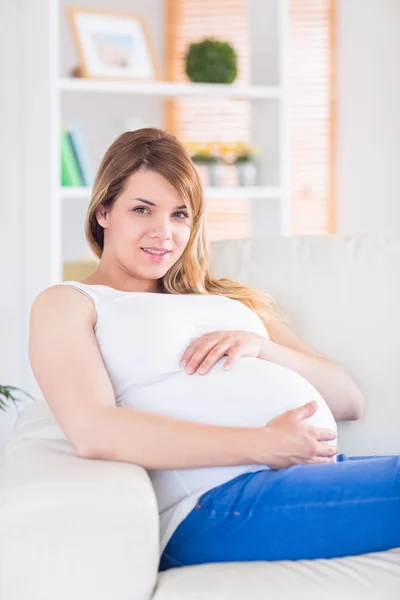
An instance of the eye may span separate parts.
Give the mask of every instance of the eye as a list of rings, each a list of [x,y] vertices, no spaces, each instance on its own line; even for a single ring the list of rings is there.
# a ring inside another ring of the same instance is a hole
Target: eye
[[[179,219],[188,218],[189,218],[189,216],[187,212],[181,211],[177,211],[179,212],[174,213],[174,215],[182,215],[178,217]]]
[[[146,207],[142,206],[138,206],[131,210],[134,212],[138,212],[140,214],[145,214],[141,211],[148,211],[148,209]]]

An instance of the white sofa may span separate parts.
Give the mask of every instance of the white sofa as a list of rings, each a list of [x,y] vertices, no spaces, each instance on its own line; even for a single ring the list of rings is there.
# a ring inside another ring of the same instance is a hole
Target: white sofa
[[[243,600],[316,598],[323,600],[370,598],[385,600],[400,598],[400,549],[360,556],[323,560],[211,564],[170,570],[158,575],[158,520],[155,496],[147,473],[140,467],[131,464],[78,458],[43,399],[25,406],[19,417],[0,472],[0,600]],[[215,276],[226,276],[270,291],[289,314],[296,332],[315,347],[345,365],[363,390],[367,401],[362,421],[341,423],[339,429],[339,450],[349,454],[400,454],[400,236],[364,235],[360,236],[306,236],[222,242],[212,245],[213,268]]]

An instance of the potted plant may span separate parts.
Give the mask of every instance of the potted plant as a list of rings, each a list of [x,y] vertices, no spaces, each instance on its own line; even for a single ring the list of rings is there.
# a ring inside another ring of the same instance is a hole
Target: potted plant
[[[256,159],[257,151],[255,147],[249,144],[242,142],[238,142],[235,147],[235,152],[234,163],[236,166],[238,173],[238,177],[239,185],[244,186],[254,186],[257,182],[257,168]]]
[[[185,57],[185,71],[191,81],[196,82],[218,83],[229,84],[233,82],[237,75],[237,56],[235,50],[229,43],[220,41],[213,38],[207,38],[199,42],[190,44]]]
[[[8,386],[0,385],[0,410],[5,411],[7,410],[7,403],[12,402],[17,406],[17,402],[21,402],[21,400],[13,394],[17,391],[21,392],[33,400],[36,400],[30,394],[19,388],[12,386]]]
[[[219,151],[218,144],[212,143],[204,143],[202,144],[189,144],[189,151],[193,162],[204,184],[208,184],[212,186],[218,186],[222,185],[224,176],[223,169],[224,166]]]

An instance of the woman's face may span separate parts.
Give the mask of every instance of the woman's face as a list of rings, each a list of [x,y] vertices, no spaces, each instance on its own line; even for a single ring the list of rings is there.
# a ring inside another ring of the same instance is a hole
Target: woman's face
[[[131,175],[125,182],[124,190],[116,200],[111,209],[99,208],[97,214],[98,222],[104,229],[104,247],[102,259],[115,266],[119,266],[130,275],[139,280],[156,280],[162,277],[181,256],[189,240],[191,227],[188,210],[174,186],[158,173],[150,171],[138,171]]]

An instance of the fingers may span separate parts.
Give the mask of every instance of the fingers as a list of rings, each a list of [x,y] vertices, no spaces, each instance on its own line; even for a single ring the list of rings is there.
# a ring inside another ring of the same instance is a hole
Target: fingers
[[[217,340],[203,340],[203,342],[194,347],[194,351],[187,355],[186,361],[187,363],[184,368],[186,373],[190,374],[194,373],[210,351],[217,345]],[[183,367],[183,360],[181,363]]]
[[[229,349],[229,344],[219,344],[213,348],[199,366],[198,373],[202,375],[206,374],[212,366],[213,366],[226,354]]]
[[[202,336],[198,338],[187,347],[184,353],[180,362],[180,367],[185,368],[187,364],[192,358],[194,354],[200,346],[202,346],[207,339],[206,337]]]
[[[197,371],[200,374],[206,374],[213,365],[221,359],[225,355],[229,355],[224,367],[226,369],[230,369],[244,354],[245,349],[249,346],[248,351],[251,353],[247,356],[257,356],[257,351],[252,347],[250,343],[255,334],[251,334],[243,331],[222,331],[218,332],[213,332],[204,335],[191,343],[184,353],[180,362],[180,367],[184,369],[186,373],[191,374]]]
[[[333,430],[326,429],[314,427],[315,428],[313,428],[319,441],[331,441],[335,439],[336,439],[337,435]]]
[[[205,374],[226,352],[229,348],[230,344],[226,343],[223,344],[216,341],[211,341],[202,344],[195,352],[188,362],[184,372],[192,375],[197,369],[199,374]]]
[[[226,361],[223,367],[227,370],[232,368],[237,362],[242,355],[242,350],[240,346],[241,345],[234,345],[229,348],[229,357]]]
[[[317,449],[315,455],[315,457],[332,457],[336,455],[337,453],[337,447],[335,446],[322,443],[318,443],[317,445]]]
[[[304,419],[309,417],[313,415],[316,411],[318,408],[318,403],[315,401],[311,401],[306,404],[300,407],[293,409],[292,409],[300,419]]]

